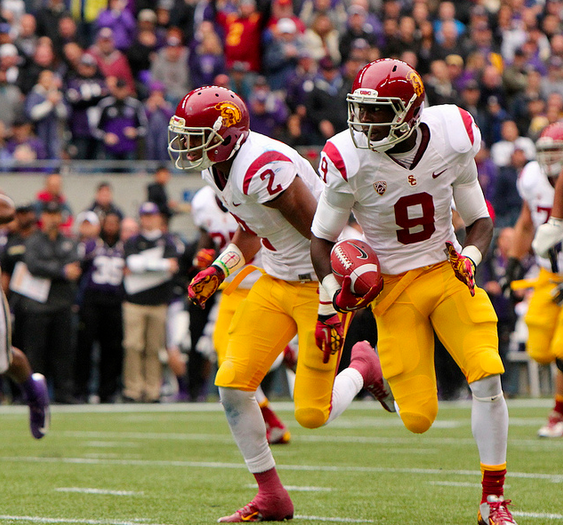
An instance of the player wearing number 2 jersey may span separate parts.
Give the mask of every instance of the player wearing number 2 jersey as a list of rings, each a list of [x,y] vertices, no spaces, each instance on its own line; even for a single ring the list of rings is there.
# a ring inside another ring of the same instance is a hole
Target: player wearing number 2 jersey
[[[298,334],[299,352],[294,391],[295,417],[301,425],[311,428],[319,427],[342,412],[364,385],[382,381],[376,354],[361,347],[352,357],[351,366],[335,377],[339,359],[319,349],[317,341],[330,350],[332,338],[341,341],[348,316],[339,317],[329,304],[324,307],[332,313],[330,324],[317,323],[318,286],[310,256],[310,229],[322,184],[309,163],[290,147],[267,137],[249,131],[248,111],[243,101],[232,91],[212,86],[191,91],[180,103],[169,125],[169,150],[178,167],[201,170],[204,179],[213,189],[223,205],[236,219],[239,225],[232,240],[210,267],[198,273],[188,288],[189,298],[202,307],[226,277],[242,268],[262,246],[262,266],[264,271],[236,312],[228,330],[228,344],[225,357],[217,373],[216,382],[233,436],[258,484],[258,493],[250,503],[230,516],[220,518],[220,522],[277,521],[293,518],[293,505],[276,472],[274,460],[266,439],[266,430],[254,392],[276,358],[294,336]]]
[[[418,72],[400,60],[382,59],[369,64],[360,71],[348,96],[350,129],[331,138],[323,148],[319,171],[326,184],[313,221],[312,257],[322,288],[321,299],[330,300],[342,310],[354,310],[359,304],[344,300],[344,292],[330,272],[329,259],[330,250],[352,211],[363,230],[366,240],[378,254],[384,279],[383,291],[371,305],[377,321],[381,366],[392,390],[404,425],[413,432],[423,433],[433,424],[438,408],[434,361],[433,330],[465,374],[473,395],[473,432],[478,446],[483,474],[483,493],[478,519],[481,525],[515,524],[502,495],[506,468],[508,415],[499,377],[504,370],[499,356],[495,312],[485,292],[475,286],[474,271],[491,241],[493,227],[478,180],[474,157],[480,146],[480,132],[467,112],[453,105],[431,107],[423,111],[424,87]],[[454,235],[451,210],[452,198],[467,227],[466,243],[462,250]]]

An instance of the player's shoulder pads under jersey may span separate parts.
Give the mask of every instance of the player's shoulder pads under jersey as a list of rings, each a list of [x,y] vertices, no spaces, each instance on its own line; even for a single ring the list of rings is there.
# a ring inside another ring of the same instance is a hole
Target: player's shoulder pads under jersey
[[[357,172],[360,164],[357,151],[351,138],[349,130],[345,130],[337,134],[327,141],[321,152],[321,156],[318,170],[323,181],[327,183],[327,176],[329,172],[340,176],[344,181],[348,181],[350,176]]]
[[[453,104],[428,107],[424,109],[422,119],[424,123],[428,118],[428,122],[434,121],[442,127],[444,142],[445,147],[450,147],[454,152],[462,154],[472,151],[475,155],[480,148],[481,142],[481,133],[470,113],[463,109]]]

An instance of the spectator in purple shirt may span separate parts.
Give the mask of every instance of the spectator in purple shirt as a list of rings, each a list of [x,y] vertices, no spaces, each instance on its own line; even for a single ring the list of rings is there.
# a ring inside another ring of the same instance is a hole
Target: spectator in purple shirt
[[[104,78],[98,70],[96,61],[92,55],[84,53],[81,58],[77,67],[77,71],[68,80],[65,92],[66,99],[70,109],[68,123],[72,138],[73,156],[79,159],[92,160],[97,158],[98,142],[92,133],[88,114],[91,108],[97,105],[109,92]]]
[[[165,98],[166,89],[163,83],[154,80],[149,86],[150,94],[144,104],[146,109],[148,126],[150,130],[146,137],[146,157],[148,160],[169,161],[168,144],[168,126],[170,119],[173,115],[175,109]]]
[[[98,29],[107,27],[113,30],[113,34],[115,47],[121,51],[127,50],[133,41],[136,29],[136,22],[134,17],[130,11],[126,8],[127,2],[123,0],[108,0],[108,7],[98,15],[97,24]]]
[[[31,121],[25,117],[17,117],[13,123],[12,128],[12,137],[6,142],[6,151],[17,164],[27,164],[36,160],[43,160],[47,158],[45,143],[33,134],[33,127]],[[28,172],[28,167],[24,169]]]
[[[191,71],[193,88],[195,88],[213,84],[213,79],[218,75],[226,72],[226,70],[221,41],[218,35],[215,31],[210,31],[202,34],[200,42],[189,56],[189,66]]]
[[[139,138],[146,135],[147,127],[147,119],[142,103],[137,99],[130,96],[130,90],[126,80],[118,79],[113,83],[109,85],[111,95],[102,100],[97,107],[100,113],[99,119],[93,129],[93,133],[103,144],[103,151],[106,159],[115,160],[133,160],[137,158],[137,143]]]
[[[282,99],[276,94],[270,91],[269,87],[264,77],[258,77],[249,99],[250,126],[253,131],[275,138],[280,137],[286,122],[288,115],[287,107]]]

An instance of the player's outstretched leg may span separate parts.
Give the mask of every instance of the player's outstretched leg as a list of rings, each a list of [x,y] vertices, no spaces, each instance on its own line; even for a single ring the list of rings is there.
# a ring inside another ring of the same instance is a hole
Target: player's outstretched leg
[[[544,438],[556,438],[563,437],[563,373],[558,369],[556,379],[556,387],[555,404],[553,410],[549,415],[547,423],[538,430],[538,436]]]
[[[258,492],[252,501],[231,515],[220,518],[218,522],[239,522],[282,521],[293,517],[294,509],[293,504],[287,491],[282,484],[275,467],[275,463],[266,439],[266,428],[254,392],[248,392],[230,388],[219,387],[220,396],[232,434],[244,458],[249,470],[253,475],[258,485]]]
[[[42,374],[38,373],[33,373],[23,386],[26,400],[29,407],[30,413],[30,429],[34,438],[39,439],[45,436],[49,429],[50,419],[49,398],[46,380]]]
[[[353,346],[351,350],[351,355],[350,368],[356,369],[362,376],[364,380],[364,388],[380,402],[385,410],[392,412],[396,412],[393,395],[389,386],[385,380],[382,373],[379,358],[369,342],[365,341],[360,341]]]

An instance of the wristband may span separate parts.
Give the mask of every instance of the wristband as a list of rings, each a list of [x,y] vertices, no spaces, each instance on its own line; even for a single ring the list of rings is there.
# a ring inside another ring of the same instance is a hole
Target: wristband
[[[332,302],[334,296],[342,287],[338,282],[335,277],[332,273],[325,276],[322,282],[322,286],[328,295],[328,296]]]
[[[482,259],[482,254],[477,247],[473,245],[470,245],[463,248],[461,252],[461,256],[467,257],[471,260],[475,268],[476,268]]]
[[[550,217],[547,222],[548,223],[553,226],[563,230],[563,218],[555,218],[557,217],[550,216]]]
[[[321,284],[319,287],[319,301],[318,316],[333,316],[336,312],[332,304],[332,298],[328,294],[325,288]]]
[[[228,277],[246,264],[244,256],[238,246],[232,243],[226,247],[226,248],[215,260],[212,264],[220,268],[224,273],[226,277]]]

